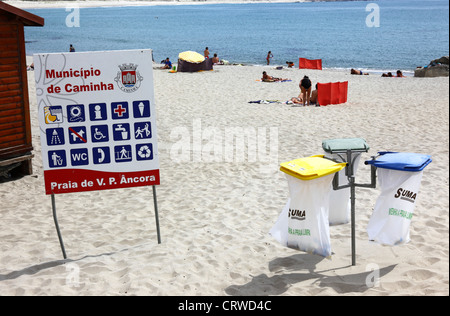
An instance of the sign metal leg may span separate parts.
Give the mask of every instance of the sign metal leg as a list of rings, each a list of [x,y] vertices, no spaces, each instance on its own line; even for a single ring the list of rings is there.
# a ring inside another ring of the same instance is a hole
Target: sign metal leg
[[[64,244],[60,230],[56,214],[56,210],[55,195],[53,194],[51,194],[52,206],[53,216],[55,225],[57,232],[58,237],[63,255],[64,259],[67,259],[67,256],[65,250]]]
[[[159,219],[157,202],[156,191],[156,186],[154,185],[152,186],[153,192],[154,205],[155,213],[155,217],[157,233],[158,244],[162,243],[161,242],[160,230],[159,223]]]

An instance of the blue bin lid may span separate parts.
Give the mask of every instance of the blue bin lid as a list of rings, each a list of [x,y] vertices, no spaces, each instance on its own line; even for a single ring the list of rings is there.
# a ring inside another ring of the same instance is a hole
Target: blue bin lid
[[[392,152],[379,152],[380,157],[375,160],[368,160],[364,163],[373,165],[379,168],[391,169],[396,170],[417,172],[423,170],[432,160],[430,155],[420,154],[414,153]]]

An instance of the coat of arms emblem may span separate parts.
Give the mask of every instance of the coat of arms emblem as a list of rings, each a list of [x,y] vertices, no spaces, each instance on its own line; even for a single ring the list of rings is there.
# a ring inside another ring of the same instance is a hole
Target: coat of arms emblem
[[[118,66],[120,70],[117,74],[115,80],[119,88],[123,91],[128,93],[136,91],[140,86],[143,78],[137,70],[138,65],[132,63],[128,64],[123,64]]]

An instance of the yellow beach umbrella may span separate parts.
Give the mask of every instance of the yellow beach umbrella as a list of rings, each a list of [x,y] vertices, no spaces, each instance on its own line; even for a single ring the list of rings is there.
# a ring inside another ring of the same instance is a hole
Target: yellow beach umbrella
[[[184,51],[186,52],[179,53],[179,59],[189,62],[194,63],[200,63],[204,61],[205,59],[206,58],[202,55],[196,52],[192,51]]]

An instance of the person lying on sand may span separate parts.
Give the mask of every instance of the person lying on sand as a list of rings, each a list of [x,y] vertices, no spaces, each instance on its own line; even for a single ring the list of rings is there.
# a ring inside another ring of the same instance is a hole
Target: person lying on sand
[[[351,74],[356,75],[369,75],[369,73],[365,73],[360,70],[357,70],[352,68],[351,70]]]
[[[264,82],[274,82],[279,81],[290,80],[288,79],[278,78],[270,76],[265,72],[267,71],[263,71],[263,75],[261,80]]]
[[[403,74],[401,70],[397,70],[397,77],[401,78],[406,76],[403,75]]]
[[[298,97],[293,97],[286,103],[291,104],[289,103],[298,104],[303,104],[303,101],[301,95]]]

